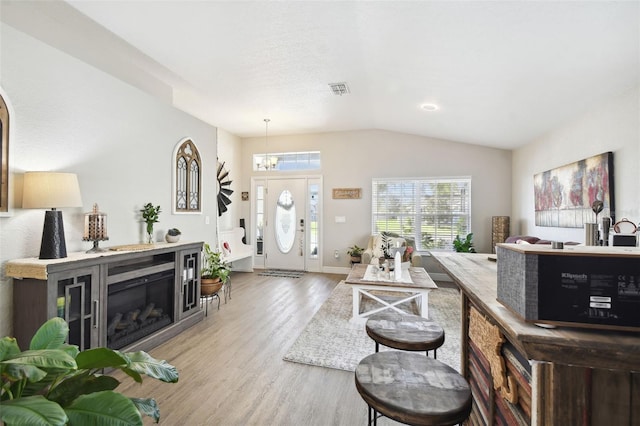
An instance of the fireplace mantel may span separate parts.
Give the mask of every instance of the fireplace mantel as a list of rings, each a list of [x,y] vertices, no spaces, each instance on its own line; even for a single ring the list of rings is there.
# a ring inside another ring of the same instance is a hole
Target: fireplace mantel
[[[35,258],[10,260],[6,265],[6,276],[14,278],[14,334],[20,346],[26,348],[36,330],[47,320],[56,316],[62,317],[70,324],[69,343],[78,345],[81,350],[108,345],[107,327],[114,324],[114,314],[108,305],[110,290],[125,282],[147,282],[146,277],[163,276],[165,289],[162,298],[164,305],[160,310],[165,324],[160,328],[156,323],[154,331],[127,345],[123,350],[148,350],[178,334],[183,330],[202,320],[204,316],[199,303],[202,241],[119,247],[100,253],[71,253],[64,259],[42,260]],[[148,300],[142,300],[140,308],[151,305]],[[135,327],[143,327],[143,323],[134,323]],[[154,322],[150,318],[147,323]]]

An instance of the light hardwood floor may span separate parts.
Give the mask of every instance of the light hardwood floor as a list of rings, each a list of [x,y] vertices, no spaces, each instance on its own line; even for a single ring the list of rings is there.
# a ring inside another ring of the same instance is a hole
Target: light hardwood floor
[[[266,277],[253,273],[232,273],[232,299],[225,305],[223,299],[219,312],[214,304],[209,306],[209,315],[200,323],[148,353],[156,358],[165,360],[178,367],[179,383],[169,384],[146,378],[141,385],[119,374],[115,375],[123,382],[117,389],[128,396],[154,397],[160,406],[162,425],[367,425],[367,407],[355,389],[353,372],[349,372],[288,362],[281,359],[309,321],[344,275],[336,275],[309,273],[298,279]],[[398,424],[388,419],[380,419],[378,425]],[[145,418],[145,424],[153,424],[150,418]]]

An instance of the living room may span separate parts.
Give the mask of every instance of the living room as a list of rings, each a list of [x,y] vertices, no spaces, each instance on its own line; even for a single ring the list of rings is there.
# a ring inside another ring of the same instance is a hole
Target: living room
[[[180,228],[184,240],[215,242],[217,230],[235,227],[243,217],[248,220],[248,241],[252,243],[251,202],[240,197],[246,191],[252,200],[253,154],[264,152],[265,138],[260,131],[257,136],[240,137],[171,105],[176,95],[168,84],[150,73],[133,48],[76,14],[69,15],[66,3],[4,2],[0,5],[0,92],[10,111],[10,150],[9,211],[0,215],[0,335],[11,335],[13,326],[12,280],[3,274],[6,261],[38,255],[42,233],[43,210],[21,208],[23,174],[37,169],[77,173],[84,207],[64,209],[65,233],[68,251],[86,251],[91,245],[82,240],[84,215],[95,202],[108,216],[109,246],[143,242],[144,233],[138,210],[148,201],[164,207],[156,228],[159,234],[172,227]],[[637,3],[627,3],[634,23],[620,32],[632,36],[620,40],[630,54],[611,67],[612,71],[602,78],[616,84],[591,86],[589,99],[556,124],[515,149],[476,145],[464,140],[454,141],[390,130],[370,128],[327,132],[271,133],[268,140],[270,149],[278,152],[320,150],[322,155],[324,229],[322,235],[321,272],[341,273],[350,266],[346,250],[354,244],[364,245],[371,232],[371,179],[375,177],[472,176],[472,228],[478,252],[491,252],[491,216],[511,216],[511,234],[526,234],[561,241],[584,241],[584,229],[535,226],[534,214],[533,175],[605,152],[614,152],[616,217],[640,222],[640,104],[638,14]],[[172,161],[177,144],[186,137],[193,138],[203,159],[203,211],[197,215],[171,214]],[[216,157],[225,161],[234,185],[229,211],[218,218],[216,203]],[[362,188],[362,198],[351,200],[331,199],[331,189],[344,187]],[[122,48],[116,53],[86,48],[80,39]],[[588,73],[589,69],[567,70],[567,85],[579,74]],[[534,116],[510,117],[525,128]],[[601,56],[593,55],[593,63],[608,59],[604,45]],[[425,265],[430,272],[440,273],[432,264]],[[335,223],[335,217],[344,217],[346,222]],[[616,12],[622,3],[611,3]],[[262,114],[256,121],[262,126]]]
[[[142,242],[142,229],[137,210],[149,200],[164,207],[158,229],[181,228],[184,239],[216,240],[216,216],[215,203],[215,155],[225,161],[234,185],[230,210],[218,219],[217,229],[236,227],[240,218],[250,219],[250,203],[240,199],[241,192],[251,192],[252,154],[263,151],[264,136],[241,138],[170,106],[171,89],[147,73],[128,75],[135,67],[120,67],[100,60],[100,56],[65,41],[77,23],[62,25],[57,13],[69,13],[67,5],[56,1],[50,5],[2,3],[2,93],[13,116],[10,125],[10,211],[2,216],[1,261],[37,255],[41,233],[41,211],[20,209],[23,172],[40,169],[77,172],[85,207],[65,210],[66,238],[70,252],[88,249],[82,238],[83,215],[96,202],[109,217],[109,245]],[[530,234],[549,239],[584,241],[582,229],[536,227],[533,218],[533,174],[609,151],[614,153],[616,216],[639,220],[639,104],[638,73],[623,70],[618,92],[604,98],[593,95],[594,104],[578,109],[571,117],[517,149],[496,148],[384,130],[370,129],[333,132],[268,136],[271,149],[285,151],[318,149],[322,151],[325,228],[323,232],[322,271],[339,272],[348,268],[347,246],[365,244],[370,233],[370,186],[372,177],[457,176],[473,176],[472,229],[478,251],[490,252],[491,216],[511,215],[511,234]],[[201,215],[172,215],[170,207],[171,159],[178,143],[187,136],[195,140],[203,158],[203,210]],[[11,332],[11,281],[3,275],[0,293],[0,334]],[[331,200],[332,187],[362,187],[363,198],[354,200]],[[102,30],[91,27],[82,38],[106,37]],[[639,50],[635,50],[625,66],[638,66]],[[115,58],[127,62],[126,47]],[[337,216],[345,217],[346,223],[332,223]],[[638,48],[637,38],[628,43]],[[252,241],[251,225],[246,236]]]

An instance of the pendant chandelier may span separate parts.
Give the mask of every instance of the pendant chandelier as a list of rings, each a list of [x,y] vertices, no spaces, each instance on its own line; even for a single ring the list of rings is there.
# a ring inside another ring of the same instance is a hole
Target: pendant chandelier
[[[269,155],[268,144],[268,125],[270,121],[269,117],[264,119],[265,125],[265,154],[257,165],[258,170],[276,170],[278,162],[278,157],[274,155]]]

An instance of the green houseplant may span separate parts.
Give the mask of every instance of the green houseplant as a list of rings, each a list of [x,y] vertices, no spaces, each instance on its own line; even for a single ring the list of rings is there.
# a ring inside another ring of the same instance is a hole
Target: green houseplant
[[[143,425],[142,415],[151,416],[157,424],[160,414],[155,399],[129,398],[113,390],[121,383],[116,378],[100,373],[106,368],[119,369],[141,384],[143,374],[171,384],[178,381],[177,369],[164,361],[156,360],[144,352],[124,353],[106,348],[95,348],[80,352],[77,346],[65,343],[69,330],[68,325],[63,319],[55,317],[49,320],[41,326],[32,339],[28,350],[21,352],[15,338],[5,337],[0,340],[0,420],[8,426],[15,425]]]
[[[456,252],[476,253],[472,240],[474,233],[469,233],[463,241],[458,234],[452,243]]]
[[[231,271],[228,263],[223,260],[220,252],[212,250],[209,244],[205,243],[203,250],[203,256],[201,272],[201,294],[207,296],[217,293],[228,280]]]
[[[365,249],[355,244],[349,248],[347,251],[347,254],[349,254],[351,258],[351,262],[354,263],[360,263],[361,261],[362,253],[363,253]]]
[[[161,208],[159,205],[154,207],[152,203],[146,203],[140,211],[142,215],[143,220],[146,224],[147,241],[149,244],[153,244],[153,229],[155,223],[159,222],[159,213],[161,212]]]

